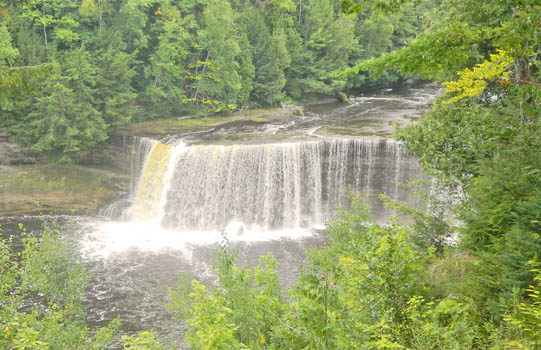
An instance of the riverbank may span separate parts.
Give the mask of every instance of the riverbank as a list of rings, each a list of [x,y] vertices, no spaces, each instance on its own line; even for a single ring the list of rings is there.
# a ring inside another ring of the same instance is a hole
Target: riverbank
[[[95,215],[103,207],[126,196],[132,171],[132,160],[134,156],[133,137],[148,137],[168,141],[170,136],[181,138],[190,144],[256,144],[282,142],[286,140],[312,140],[324,137],[336,138],[365,137],[391,138],[392,131],[396,125],[404,125],[419,117],[428,107],[439,90],[432,87],[428,89],[412,89],[393,94],[389,89],[376,94],[351,98],[354,104],[346,106],[335,99],[308,103],[304,105],[288,105],[275,108],[242,110],[227,115],[189,116],[130,123],[112,134],[107,141],[98,145],[76,165],[48,164],[44,156],[20,146],[16,139],[0,131],[0,216],[23,213],[32,214],[61,214],[70,213]]]
[[[261,124],[279,120],[281,121],[288,120],[296,116],[304,114],[304,107],[299,105],[286,105],[288,106],[263,109],[248,109],[242,110],[226,115],[215,114],[204,116],[188,116],[147,121],[136,123],[131,123],[114,133],[116,136],[133,136],[162,137],[170,135],[181,135],[189,133],[194,133],[206,130],[216,127],[224,127],[231,124],[238,123],[248,123]]]
[[[35,214],[96,214],[100,208],[109,203],[128,191],[129,181],[129,175],[117,170],[92,168],[75,165],[38,164],[34,165],[22,165],[0,166],[0,215]]]
[[[285,106],[281,108],[242,110],[229,115],[193,116],[164,119],[129,124],[116,132],[104,143],[99,145],[82,160],[81,165],[64,165],[48,163],[45,158],[37,152],[27,149],[8,136],[7,132],[0,130],[0,216],[23,214],[97,214],[99,209],[127,194],[130,178],[131,149],[128,139],[133,136],[164,137],[168,135],[181,135],[206,130],[215,127],[223,127],[236,123],[265,123],[278,120],[287,120],[304,112],[301,106]]]

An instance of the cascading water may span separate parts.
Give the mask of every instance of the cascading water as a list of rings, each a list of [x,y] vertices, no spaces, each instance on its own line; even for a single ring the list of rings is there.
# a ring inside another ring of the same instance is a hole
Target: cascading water
[[[139,148],[147,155],[136,154],[137,159],[146,158],[141,169],[137,188],[133,191],[134,202],[127,216],[134,221],[159,223],[163,228],[178,231],[221,231],[232,222],[241,222],[247,229],[263,231],[308,228],[325,223],[335,207],[346,204],[348,189],[365,197],[372,208],[381,212],[380,204],[375,195],[386,192],[401,200],[405,194],[397,183],[406,181],[417,175],[416,162],[404,153],[400,144],[396,141],[375,139],[360,139],[308,141],[254,145],[202,145],[186,146],[183,142],[173,146],[154,141],[152,147]]]
[[[102,212],[109,220],[98,219],[86,223],[80,239],[80,254],[89,265],[93,277],[89,289],[89,322],[95,326],[103,326],[119,315],[123,321],[123,331],[133,335],[148,328],[160,331],[162,340],[173,348],[184,348],[180,343],[185,330],[184,325],[173,319],[161,307],[167,300],[166,288],[175,286],[178,272],[212,283],[214,279],[212,265],[216,244],[223,242],[222,230],[226,232],[230,247],[236,251],[241,265],[254,266],[260,256],[272,252],[280,264],[279,275],[283,286],[291,286],[298,278],[298,266],[303,264],[307,247],[324,244],[324,238],[314,227],[324,224],[331,218],[336,207],[347,204],[348,189],[364,198],[376,220],[385,221],[390,212],[377,197],[381,192],[415,207],[419,205],[400,185],[420,176],[417,160],[405,153],[400,143],[391,140],[393,125],[405,125],[416,120],[420,112],[429,106],[440,87],[429,87],[398,94],[384,92],[376,95],[353,98],[351,105],[315,106],[307,108],[306,116],[296,116],[286,120],[278,119],[260,124],[237,123],[192,134],[171,135],[162,142],[140,137],[131,137],[132,176],[129,194]]]

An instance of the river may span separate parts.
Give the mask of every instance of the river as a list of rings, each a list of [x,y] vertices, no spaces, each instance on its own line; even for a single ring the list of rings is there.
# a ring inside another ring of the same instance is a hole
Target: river
[[[213,283],[212,261],[216,247],[227,239],[229,245],[237,251],[241,264],[253,266],[261,255],[272,252],[280,263],[280,278],[285,289],[297,279],[298,266],[302,265],[307,247],[325,243],[321,232],[337,206],[347,205],[348,193],[355,193],[366,200],[376,221],[384,221],[391,213],[377,197],[381,192],[415,206],[421,205],[399,185],[422,176],[415,159],[404,152],[403,146],[392,139],[391,133],[394,127],[414,122],[428,109],[439,91],[439,86],[426,86],[391,89],[353,98],[350,105],[334,103],[308,105],[305,115],[261,124],[239,123],[213,128],[196,134],[172,135],[162,139],[135,138],[133,143],[132,184],[129,197],[104,209],[101,216],[93,217],[62,216],[45,218],[45,222],[58,221],[77,237],[80,257],[91,273],[86,308],[90,327],[102,326],[119,315],[122,321],[122,333],[133,334],[144,329],[155,329],[165,343],[176,348],[182,347],[183,322],[174,319],[164,309],[167,288],[176,286],[179,273],[200,279],[207,283]],[[18,246],[18,222],[32,229],[39,230],[41,222],[36,216],[0,217],[4,236],[14,236],[13,245]]]

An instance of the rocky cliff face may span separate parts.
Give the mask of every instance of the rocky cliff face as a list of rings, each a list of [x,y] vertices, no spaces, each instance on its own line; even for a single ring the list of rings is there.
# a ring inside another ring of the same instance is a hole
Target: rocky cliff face
[[[5,129],[0,129],[0,165],[21,165],[36,164],[41,162],[45,159],[37,152],[26,148],[22,146],[14,140],[12,140]]]
[[[95,151],[91,166],[47,164],[46,159],[38,152],[27,149],[11,138],[5,130],[0,129],[0,216],[5,215],[59,213],[96,214],[100,208],[118,199],[127,193],[129,184],[130,155],[124,152],[132,148],[119,147],[115,144],[108,144]]]
[[[0,166],[0,215],[39,214],[96,214],[100,208],[110,203],[128,191],[129,177],[121,174],[99,169],[95,169],[72,165],[20,165],[18,166]]]
[[[97,166],[111,168],[117,169],[127,174],[131,173],[131,162],[133,154],[133,149],[132,145],[133,141],[133,137],[129,136],[112,135],[106,142],[98,145],[88,154],[82,159],[81,164],[87,166]]]

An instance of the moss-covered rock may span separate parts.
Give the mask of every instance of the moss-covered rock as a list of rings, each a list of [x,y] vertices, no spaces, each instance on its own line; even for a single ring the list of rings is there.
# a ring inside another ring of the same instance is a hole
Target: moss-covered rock
[[[121,130],[117,131],[116,134],[122,136],[141,136],[160,137],[170,135],[179,135],[206,130],[216,127],[234,123],[266,123],[275,120],[286,120],[295,116],[303,108],[296,106],[287,106],[280,108],[242,110],[229,115],[192,116],[155,120],[129,124]]]
[[[338,98],[342,103],[351,104],[351,102],[348,96],[344,93],[340,91],[338,91],[337,94]]]
[[[10,137],[6,129],[0,128],[0,165],[12,165],[31,164],[35,164],[40,162],[44,160],[44,157],[37,152],[29,149],[22,146]]]
[[[129,176],[121,172],[104,169],[87,168],[74,165],[32,165],[28,166],[0,166],[0,215],[51,213],[64,213],[91,214],[97,213],[98,209],[127,192],[129,181]]]

